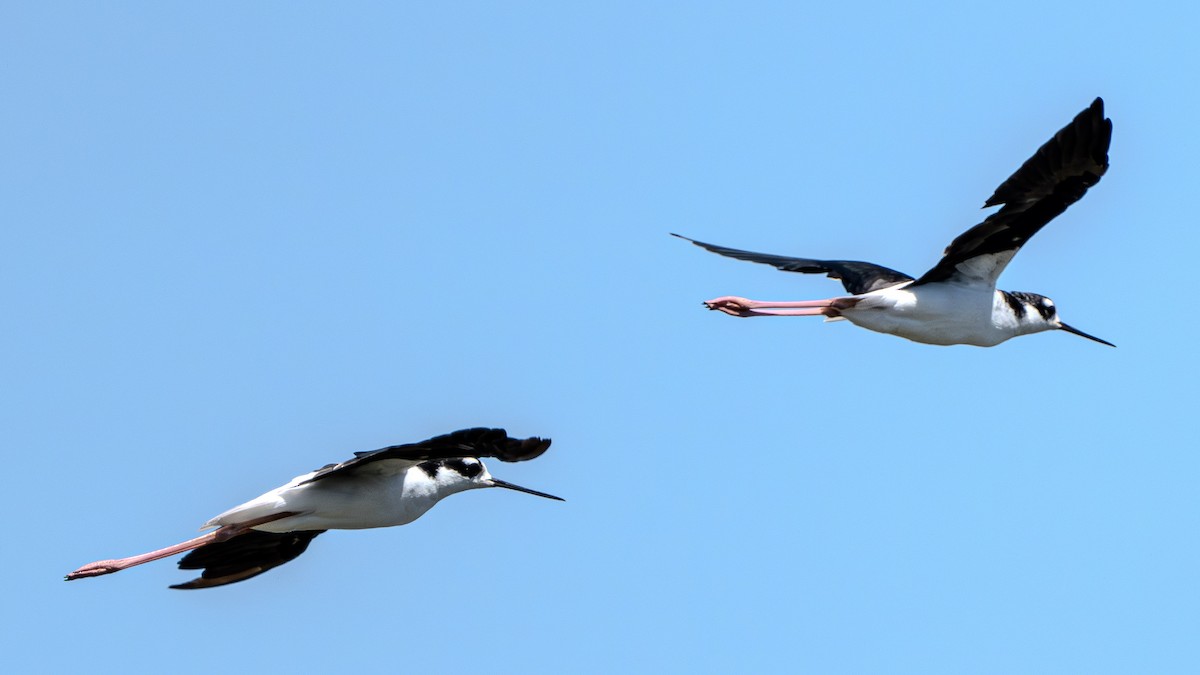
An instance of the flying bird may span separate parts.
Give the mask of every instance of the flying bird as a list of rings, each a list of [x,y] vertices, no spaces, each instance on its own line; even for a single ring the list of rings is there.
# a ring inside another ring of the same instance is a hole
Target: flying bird
[[[1052,300],[1039,294],[996,290],[997,279],[1025,242],[1087,192],[1106,172],[1113,123],[1104,117],[1103,102],[1099,97],[1046,143],[995,191],[983,207],[1002,206],[982,222],[961,234],[947,247],[940,261],[918,278],[872,263],[843,260],[820,260],[751,252],[710,244],[675,235],[711,252],[738,259],[772,265],[783,271],[825,275],[840,280],[849,295],[822,300],[770,302],[727,296],[704,302],[707,307],[736,317],[769,316],[824,316],[828,320],[844,319],[869,330],[897,335],[918,342],[939,345],[964,344],[989,347],[1018,336],[1059,329],[1110,346],[1115,345],[1063,323]]]
[[[493,478],[479,457],[495,458],[508,463],[537,458],[549,448],[551,440],[539,438],[513,439],[502,429],[474,428],[461,430],[416,443],[392,446],[369,452],[359,452],[351,459],[298,476],[284,485],[210,519],[201,529],[217,528],[204,535],[176,545],[132,557],[93,562],[67,574],[66,581],[98,576],[190,551],[179,563],[180,569],[204,570],[199,578],[170,588],[183,589],[208,588],[243,581],[290,561],[303,553],[314,538],[330,529],[360,529],[405,525],[415,520],[448,495],[479,488],[505,488],[563,502],[560,498]]]

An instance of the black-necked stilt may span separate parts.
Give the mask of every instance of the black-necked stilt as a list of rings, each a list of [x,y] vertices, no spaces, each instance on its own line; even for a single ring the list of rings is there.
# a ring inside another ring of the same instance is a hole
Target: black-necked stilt
[[[499,487],[557,500],[561,498],[493,478],[478,457],[493,457],[506,462],[524,461],[540,456],[551,444],[549,438],[511,439],[503,429],[474,428],[462,430],[417,443],[393,446],[370,452],[356,453],[353,459],[298,476],[286,484],[212,518],[202,527],[218,529],[180,544],[133,557],[99,561],[84,566],[65,576],[67,580],[103,575],[191,550],[179,563],[180,569],[204,569],[201,577],[171,588],[189,589],[213,587],[245,580],[292,560],[304,552],[312,539],[328,529],[360,529],[405,525],[417,519],[446,496],[471,489]]]
[[[773,265],[784,272],[821,273],[841,281],[849,296],[814,301],[766,302],[728,296],[705,302],[706,307],[735,316],[825,316],[829,321],[843,318],[872,331],[894,334],[918,342],[941,345],[962,344],[990,347],[1014,337],[1049,330],[1063,330],[1104,344],[1115,346],[1061,322],[1051,299],[1037,294],[996,290],[996,280],[1022,245],[1045,225],[1084,195],[1107,171],[1112,125],[1104,116],[1102,99],[1098,98],[1044,145],[996,190],[983,207],[1003,205],[1001,209],[955,239],[946,250],[940,262],[918,279],[879,265],[855,261],[806,259],[744,251],[710,244],[675,235],[712,252],[737,259]]]

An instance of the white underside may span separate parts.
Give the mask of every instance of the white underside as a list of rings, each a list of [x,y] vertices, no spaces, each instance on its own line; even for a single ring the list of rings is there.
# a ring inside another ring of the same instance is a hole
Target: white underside
[[[986,347],[995,345],[1023,333],[1009,312],[1002,306],[1005,302],[1002,296],[993,288],[977,284],[934,283],[907,290],[908,284],[879,290],[861,296],[857,306],[842,311],[843,317],[858,326],[874,331],[896,335],[917,342],[938,345],[965,344]]]
[[[294,512],[298,514],[257,526],[253,529],[271,532],[285,532],[302,530],[361,529],[402,525],[412,522],[429,510],[440,498],[430,481],[415,474],[421,471],[413,468],[413,479],[408,481],[409,471],[384,474],[358,473],[345,477],[329,477],[313,483],[298,485],[314,474],[310,473],[295,478],[287,484],[231,509],[209,520],[203,528],[236,524],[284,512]]]

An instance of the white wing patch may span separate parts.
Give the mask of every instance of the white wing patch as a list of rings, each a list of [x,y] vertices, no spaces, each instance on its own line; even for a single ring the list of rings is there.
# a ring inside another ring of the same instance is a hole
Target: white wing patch
[[[994,287],[999,276],[1016,254],[1016,249],[976,256],[957,264],[955,268],[958,276],[967,281],[982,282]]]

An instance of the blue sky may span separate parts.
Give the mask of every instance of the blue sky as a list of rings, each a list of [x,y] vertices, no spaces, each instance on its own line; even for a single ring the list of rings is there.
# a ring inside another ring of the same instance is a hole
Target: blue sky
[[[44,2],[0,7],[0,173],[0,361],[6,527],[2,664],[14,672],[171,671],[436,672],[1196,672],[1200,506],[1194,425],[1197,321],[1185,295],[1199,241],[1191,203],[1197,182],[1197,10],[1193,5],[1012,2],[1002,8],[943,4],[494,3],[202,4]],[[982,219],[981,202],[1035,149],[1100,94],[1115,125],[1110,171],[1098,187],[1035,238],[1002,276],[1002,287],[1052,296],[1067,322],[1119,345],[1113,350],[1060,332],[1023,338],[992,349],[932,347],[812,319],[735,320],[700,308],[715,295],[805,299],[840,294],[837,283],[713,256],[666,235],[672,231],[730,246],[804,256],[857,258],[920,274],[956,234]],[[480,424],[554,438],[554,448],[535,463],[491,466],[498,477],[566,497],[562,504],[497,490],[457,495],[406,528],[324,534],[302,558],[252,581],[202,593],[166,590],[189,576],[167,560],[104,578],[64,584],[61,575],[94,559],[138,553],[186,539],[209,517],[315,467],[362,451]]]

